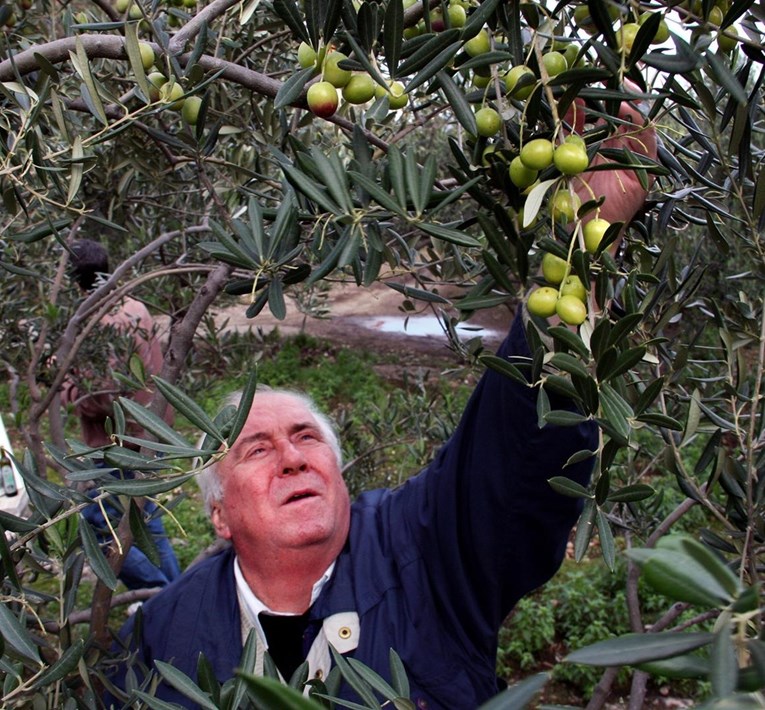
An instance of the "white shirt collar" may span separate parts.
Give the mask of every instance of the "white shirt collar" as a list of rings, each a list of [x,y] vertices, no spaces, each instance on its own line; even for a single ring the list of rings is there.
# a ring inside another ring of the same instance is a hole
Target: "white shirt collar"
[[[239,597],[246,605],[248,614],[258,632],[260,638],[267,648],[267,642],[258,616],[262,611],[275,616],[296,616],[296,613],[274,611],[268,607],[252,592],[243,575],[237,557],[235,557],[234,570],[236,584]],[[315,602],[323,588],[330,578],[335,566],[334,561],[319,579],[313,585],[310,603],[311,605]]]

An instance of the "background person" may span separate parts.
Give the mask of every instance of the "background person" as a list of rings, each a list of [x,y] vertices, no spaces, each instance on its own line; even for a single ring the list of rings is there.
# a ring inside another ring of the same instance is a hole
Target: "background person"
[[[106,429],[106,420],[113,416],[113,402],[119,396],[128,396],[141,405],[148,405],[153,393],[146,388],[126,392],[112,376],[97,376],[92,369],[76,368],[64,386],[63,397],[64,403],[72,403],[80,424],[82,438],[87,445],[94,448],[111,445],[112,441]],[[128,361],[133,353],[140,358],[147,375],[158,374],[162,366],[163,356],[154,321],[145,305],[131,297],[124,297],[99,322],[102,333],[97,336],[109,341],[108,367],[114,369]],[[166,534],[156,503],[146,501],[143,511],[160,557],[160,566],[155,565],[133,544],[124,560],[119,577],[128,589],[164,587],[180,575],[180,567]],[[108,253],[99,242],[83,239],[72,243],[70,274],[84,294],[91,291],[109,270]],[[91,525],[102,542],[110,542],[112,533],[98,504],[94,504],[83,511],[82,515]],[[122,512],[106,501],[104,508],[116,527]],[[127,433],[136,436],[143,436],[143,430],[134,428]],[[88,392],[78,385],[87,380]]]

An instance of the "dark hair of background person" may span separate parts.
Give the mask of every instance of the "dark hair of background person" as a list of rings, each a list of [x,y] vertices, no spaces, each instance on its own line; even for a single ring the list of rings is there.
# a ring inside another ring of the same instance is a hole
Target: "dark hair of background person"
[[[71,271],[72,277],[83,290],[87,291],[93,288],[97,280],[99,274],[109,273],[108,252],[100,243],[87,239],[77,241],[72,244]]]

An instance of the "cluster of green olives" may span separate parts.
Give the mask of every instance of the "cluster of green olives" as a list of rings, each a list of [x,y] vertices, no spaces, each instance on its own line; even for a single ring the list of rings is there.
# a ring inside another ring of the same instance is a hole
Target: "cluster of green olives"
[[[542,274],[547,284],[533,291],[527,299],[527,310],[533,315],[546,319],[556,314],[567,325],[578,326],[587,318],[587,304],[588,288],[572,270],[570,262],[548,251],[542,258]],[[610,224],[607,220],[596,217],[582,225],[582,234],[586,251],[593,253],[597,252]]]
[[[317,116],[327,118],[335,113],[339,105],[339,92],[347,103],[359,105],[377,98],[387,97],[390,110],[397,110],[407,106],[408,98],[401,83],[396,81],[389,81],[387,87],[380,86],[367,72],[352,71],[341,66],[341,62],[349,58],[332,46],[321,46],[317,49],[303,41],[298,48],[298,63],[301,68],[313,68],[320,79],[309,86],[306,97],[309,109]]]

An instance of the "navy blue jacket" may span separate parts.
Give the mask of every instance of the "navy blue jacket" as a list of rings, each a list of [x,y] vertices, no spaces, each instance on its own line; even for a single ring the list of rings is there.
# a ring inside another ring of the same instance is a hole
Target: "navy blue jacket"
[[[360,619],[360,642],[351,655],[383,676],[389,678],[389,649],[394,649],[406,665],[414,701],[424,708],[473,709],[498,691],[495,667],[498,628],[518,600],[553,576],[563,558],[569,534],[580,509],[577,500],[554,493],[546,480],[561,473],[586,486],[591,468],[590,460],[561,469],[573,452],[596,447],[596,428],[589,423],[576,427],[537,427],[535,390],[488,370],[480,381],[453,436],[427,468],[396,489],[366,492],[353,504],[349,537],[332,575],[309,612],[316,621],[342,611],[356,611]],[[138,650],[149,667],[154,659],[166,660],[195,679],[198,653],[203,651],[221,681],[231,677],[238,664],[242,648],[240,620],[233,571],[233,553],[228,550],[196,566],[143,606],[144,629]],[[498,354],[502,355],[528,353],[519,317]],[[192,708],[190,701],[163,684],[157,696]],[[347,698],[357,700],[349,689]]]

